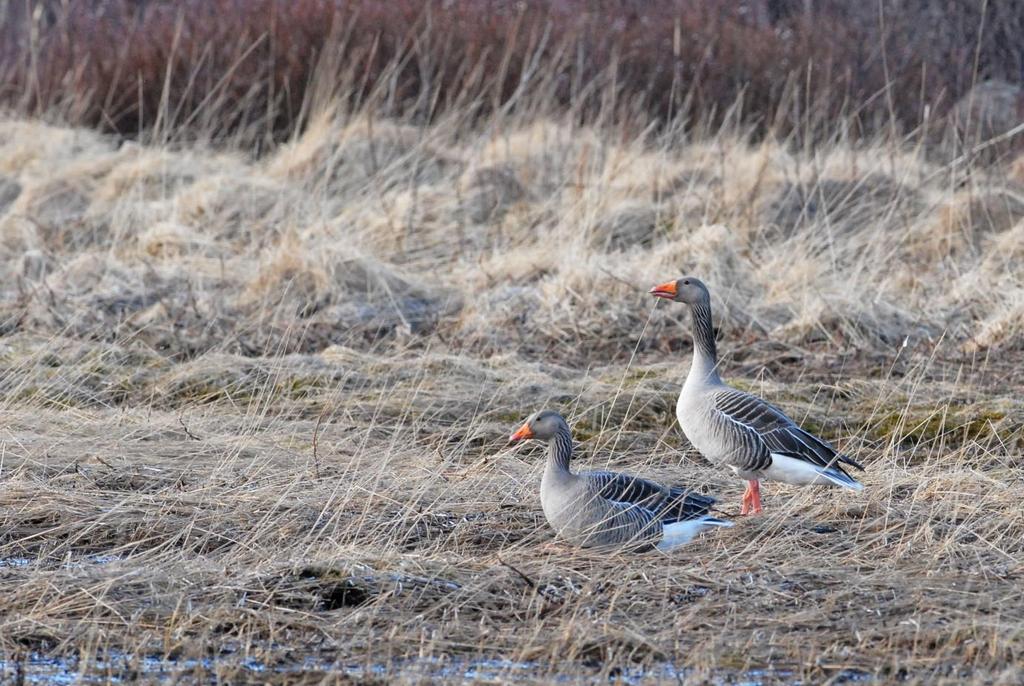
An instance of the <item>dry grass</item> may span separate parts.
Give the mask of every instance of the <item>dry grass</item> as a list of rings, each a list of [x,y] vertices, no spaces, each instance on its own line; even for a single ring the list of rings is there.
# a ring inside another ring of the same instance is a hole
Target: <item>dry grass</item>
[[[149,403],[76,408],[68,394],[7,401],[3,464],[3,645],[10,677],[18,656],[73,655],[70,664],[100,679],[97,655],[118,675],[159,660],[182,679],[260,680],[255,663],[282,670],[282,680],[305,666],[309,682],[375,674],[410,680],[447,662],[452,680],[477,660],[508,660],[491,667],[503,678],[661,673],[667,660],[685,670],[690,680],[735,678],[758,669],[757,681],[819,681],[861,674],[935,682],[1019,679],[1023,515],[1016,505],[1024,409],[1013,393],[963,378],[943,381],[928,366],[898,378],[867,379],[848,372],[833,386],[804,381],[760,387],[827,435],[855,436],[843,442],[870,467],[864,496],[771,487],[768,514],[672,554],[635,557],[582,552],[551,541],[537,504],[540,452],[507,453],[502,446],[508,427],[535,406],[548,403],[571,411],[591,462],[685,481],[722,496],[725,511],[734,511],[740,484],[681,449],[670,410],[677,362],[574,371],[513,356],[486,360],[397,349],[385,356],[334,347],[319,355],[256,359],[216,355],[154,375]],[[82,388],[99,359],[128,372],[149,366],[114,351],[67,349],[42,339],[19,341],[19,353],[41,358],[22,373],[22,392],[40,375]]]
[[[1024,516],[1019,506],[1024,442],[1024,251],[1024,188],[1001,168],[938,166],[918,148],[882,143],[799,150],[783,142],[750,143],[734,131],[693,142],[679,135],[517,116],[492,118],[479,127],[411,124],[328,111],[293,142],[257,160],[224,151],[116,143],[98,134],[18,119],[0,123],[0,271],[4,279],[0,376],[5,421],[0,438],[0,649],[5,679],[67,668],[99,681],[111,676],[234,682],[303,679],[309,682],[622,678],[687,681],[836,682],[858,678],[915,683],[1019,683],[1024,652]],[[668,556],[597,554],[554,543],[539,510],[540,449],[506,451],[503,439],[529,411],[549,405],[571,416],[588,463],[684,482],[720,496],[724,512],[734,513],[741,484],[690,451],[674,424],[673,405],[690,347],[683,309],[651,303],[647,287],[685,272],[702,275],[713,290],[728,378],[761,392],[868,465],[863,494],[768,486],[767,513]]]

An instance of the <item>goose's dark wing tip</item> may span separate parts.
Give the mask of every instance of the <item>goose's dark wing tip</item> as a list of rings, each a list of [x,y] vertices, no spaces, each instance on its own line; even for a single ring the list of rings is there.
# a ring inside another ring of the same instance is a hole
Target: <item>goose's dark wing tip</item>
[[[717,499],[711,496],[692,492],[686,492],[685,496],[697,505],[703,507],[710,508],[717,503]]]
[[[866,471],[865,467],[860,463],[854,460],[845,454],[841,454],[839,457],[842,462],[855,468],[860,471]]]

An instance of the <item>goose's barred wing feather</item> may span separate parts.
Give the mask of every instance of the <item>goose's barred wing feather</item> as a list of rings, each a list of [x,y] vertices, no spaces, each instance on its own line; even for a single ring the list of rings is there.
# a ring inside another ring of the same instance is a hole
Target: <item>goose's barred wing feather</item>
[[[707,514],[715,500],[710,497],[693,493],[678,487],[667,487],[648,480],[620,473],[604,471],[585,472],[586,478],[590,481],[599,496],[614,502],[638,505],[650,511],[665,523],[693,519]]]
[[[601,526],[605,531],[605,535],[609,536],[618,543],[625,544],[639,543],[652,537],[660,537],[662,526],[658,516],[648,508],[636,503],[609,500],[606,518],[601,522]]]
[[[833,468],[845,474],[840,462],[864,470],[860,464],[839,452],[827,442],[801,429],[780,409],[753,395],[736,389],[726,389],[714,395],[715,406],[719,413],[733,424],[748,439],[754,439],[762,446],[758,453],[776,453],[796,458],[822,468]]]

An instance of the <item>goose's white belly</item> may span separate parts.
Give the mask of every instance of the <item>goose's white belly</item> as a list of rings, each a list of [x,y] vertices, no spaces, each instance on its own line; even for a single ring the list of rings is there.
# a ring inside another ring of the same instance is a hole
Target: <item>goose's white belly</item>
[[[776,481],[799,486],[812,484],[823,485],[831,485],[832,481],[824,476],[821,469],[805,461],[783,455],[772,453],[771,465],[766,469],[756,473],[759,475],[750,478]]]

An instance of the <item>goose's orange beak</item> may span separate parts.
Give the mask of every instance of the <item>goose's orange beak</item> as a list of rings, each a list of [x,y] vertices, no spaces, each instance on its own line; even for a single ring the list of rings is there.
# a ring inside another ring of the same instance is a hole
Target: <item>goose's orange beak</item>
[[[660,298],[673,300],[677,294],[677,290],[676,281],[670,281],[650,289],[649,293],[654,296]]]
[[[532,438],[534,434],[528,423],[524,423],[521,427],[510,436],[509,443],[515,443],[527,439]]]

